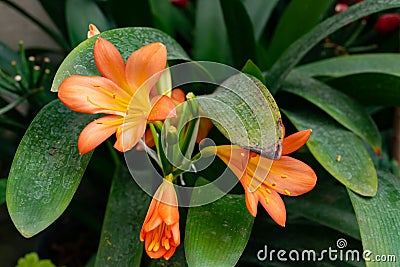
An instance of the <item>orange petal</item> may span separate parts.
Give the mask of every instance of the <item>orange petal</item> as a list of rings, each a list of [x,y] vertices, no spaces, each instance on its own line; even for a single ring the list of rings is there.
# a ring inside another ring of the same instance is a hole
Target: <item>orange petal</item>
[[[114,45],[110,42],[102,38],[98,38],[94,46],[94,57],[96,65],[101,75],[111,80],[122,88],[128,91],[128,87],[125,76],[125,64],[123,59],[121,55]]]
[[[163,256],[165,260],[169,260],[173,255],[176,249],[175,245],[174,247],[173,245]]]
[[[105,122],[108,123],[119,119],[122,117],[114,115],[109,115],[111,116],[106,116],[92,122],[85,127],[81,133],[78,139],[78,147],[80,154],[85,154],[90,151],[94,149],[114,133],[115,133],[119,125],[115,125],[101,124]]]
[[[271,189],[271,193],[260,194],[262,193],[258,192],[257,192],[259,195],[259,200],[262,205],[264,208],[275,222],[281,226],[285,226],[286,216],[286,211],[284,203],[278,193]]]
[[[167,54],[167,50],[165,46],[161,43],[157,42],[158,43],[152,43],[142,47],[131,54],[127,61],[126,65],[125,70],[126,79],[131,89],[131,90],[135,91],[154,75],[156,76],[146,83],[146,87],[149,90],[154,86],[162,73],[161,71],[166,67]]]
[[[164,120],[167,118],[176,117],[176,115],[175,106],[170,98],[166,96],[162,95],[163,96],[158,96],[153,98],[151,102],[152,102],[152,108],[147,120],[150,121],[159,121]]]
[[[180,236],[179,223],[177,223],[171,226],[172,239],[173,237],[172,242],[173,240],[172,244],[175,246],[178,246],[180,243]]]
[[[145,250],[147,254],[150,258],[157,259],[155,258],[160,258],[168,251],[162,246],[160,246],[158,250],[156,252],[154,251],[150,251],[147,249],[153,240],[150,238],[146,238],[145,243]]]
[[[249,212],[253,217],[256,217],[257,214],[258,198],[256,194],[257,193],[251,192],[246,188],[245,189],[245,195],[246,205]]]
[[[117,140],[114,145],[114,148],[121,152],[125,152],[132,149],[139,141],[142,136],[144,135],[146,128],[146,122],[145,118],[143,118],[138,122],[125,122],[128,120],[125,120],[124,124],[119,132],[117,132]]]
[[[292,196],[295,196],[303,194],[311,190],[315,186],[317,179],[315,172],[306,164],[296,159],[292,158],[288,156],[283,156],[278,160],[274,160],[273,164],[267,178],[267,181],[272,184],[272,183],[276,183],[276,187],[284,190],[288,190],[289,194],[284,191],[278,193],[281,193]]]
[[[119,115],[123,116],[125,112],[130,97],[127,93],[114,83],[112,81],[100,76],[81,76],[73,75],[63,81],[59,88],[58,95],[59,99],[69,108],[74,111],[93,114],[96,113],[102,113]]]
[[[290,154],[291,153],[297,150],[305,144],[309,138],[313,130],[309,129],[307,130],[303,130],[299,132],[293,134],[289,136],[284,138],[283,143],[282,155]]]

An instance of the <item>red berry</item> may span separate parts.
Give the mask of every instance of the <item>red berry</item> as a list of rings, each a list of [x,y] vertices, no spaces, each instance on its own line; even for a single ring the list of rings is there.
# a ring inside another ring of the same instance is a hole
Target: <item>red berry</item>
[[[400,26],[400,13],[388,13],[379,17],[376,22],[374,28],[377,32],[384,33],[390,32],[394,30]]]
[[[186,7],[189,1],[190,0],[171,0],[172,4],[174,4],[176,6],[184,8]]]

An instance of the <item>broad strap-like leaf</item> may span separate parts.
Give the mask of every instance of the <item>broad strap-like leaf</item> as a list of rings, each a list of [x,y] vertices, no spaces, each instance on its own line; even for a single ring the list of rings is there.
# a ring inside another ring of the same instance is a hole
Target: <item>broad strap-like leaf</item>
[[[400,7],[400,0],[382,0],[378,1],[374,0],[366,0],[356,5],[350,6],[347,10],[331,17],[319,24],[292,44],[273,65],[267,79],[271,91],[274,95],[279,88],[286,76],[292,69],[316,44],[332,33],[351,22],[373,13],[388,9]]]
[[[336,57],[318,61],[297,67],[296,71],[312,77],[321,76],[338,77],[363,73],[382,73],[400,76],[400,54],[390,53],[380,54],[367,54]]]
[[[228,44],[228,37],[221,6],[219,0],[203,0],[197,2],[195,20],[195,27],[194,29],[195,33],[193,43],[193,60],[203,60],[214,61],[222,63],[231,63],[230,52]]]
[[[232,56],[233,63],[236,68],[242,68],[249,59],[257,62],[256,53],[256,47],[255,40],[252,23],[250,18],[243,4],[240,0],[220,0],[221,5],[223,13],[225,24],[227,30],[229,43],[231,48]]]
[[[359,137],[343,128],[327,116],[315,110],[299,111],[295,112],[291,111],[283,110],[284,113],[298,130],[311,129],[313,130],[312,134],[306,145],[313,155],[319,162],[330,174],[347,187],[358,194],[365,196],[375,196],[377,188],[377,175],[372,161],[363,143]]]
[[[244,250],[250,235],[254,219],[249,213],[246,207],[244,195],[230,195],[228,194],[216,201],[206,205],[190,208],[187,217],[185,236],[185,248],[186,256],[189,266],[197,267],[198,266],[235,266]],[[198,189],[192,196],[195,203],[197,197],[203,198],[197,194],[208,194]],[[196,186],[204,185],[208,181],[200,177],[196,183]]]
[[[276,27],[267,50],[267,55],[266,59],[270,67],[288,47],[297,39],[310,30],[322,20],[327,12],[334,2],[333,0],[321,0],[317,1],[311,0],[293,0],[289,2]]]
[[[321,168],[314,168],[318,176],[318,180],[315,188],[306,194],[296,197],[286,197],[285,202],[288,213],[293,213],[304,217],[310,220],[329,227],[354,238],[360,240],[360,234],[355,214],[345,187],[340,183],[334,179],[331,175]]]
[[[288,75],[288,76],[282,86],[282,90],[288,92],[295,94],[311,102],[323,110],[344,126],[368,142],[375,150],[380,151],[381,149],[381,141],[380,134],[377,127],[372,119],[363,107],[353,99],[342,93],[329,87],[323,83],[294,71]]]
[[[8,179],[6,200],[9,213],[14,225],[23,236],[30,237],[42,231],[57,219],[64,211],[70,202],[80,182],[92,154],[92,152],[80,156],[77,147],[77,139],[83,127],[92,121],[95,117],[72,112],[58,100],[54,100],[41,110],[32,122],[19,145],[13,161]]]
[[[251,76],[241,73],[232,76],[223,82],[213,94],[201,96],[197,98],[202,109],[208,118],[212,119],[215,125],[232,143],[255,151],[263,155],[272,159],[281,157],[281,144],[283,136],[281,118],[279,110],[272,96],[264,85],[258,80]]]
[[[110,192],[98,250],[96,258],[95,266],[140,266],[141,259],[143,252],[143,242],[140,241],[140,231],[150,203],[150,198],[135,182],[126,166],[121,165],[116,170]],[[139,175],[145,177],[153,173],[145,170],[141,171],[134,171]]]
[[[154,42],[161,42],[167,47],[168,55],[168,59],[172,60],[176,59],[189,60],[189,59],[186,53],[176,41],[166,34],[156,29],[136,27],[138,28],[124,28],[106,31],[97,36],[99,36],[110,41],[119,51],[125,60],[129,57],[132,52],[145,45]],[[98,37],[93,37],[82,42],[66,57],[60,66],[54,78],[51,91],[57,92],[58,88],[65,78],[72,75],[83,75],[85,76],[98,75],[98,71],[94,62],[93,49],[95,41]]]
[[[69,37],[72,47],[76,46],[87,38],[88,25],[91,23],[95,25],[102,31],[109,30],[113,26],[103,13],[99,6],[97,5],[95,1],[89,0],[66,0],[65,8],[65,12],[67,28]]]
[[[368,267],[377,266],[396,266],[400,256],[400,244],[399,240],[400,232],[400,199],[399,195],[400,189],[400,183],[397,177],[387,172],[378,171],[379,181],[379,186],[376,196],[372,198],[366,198],[353,193],[352,191],[348,190],[349,195],[355,211],[359,225],[364,251],[370,251],[363,256],[367,256],[366,263]],[[386,262],[382,260],[385,256]],[[381,257],[376,259],[376,256]]]
[[[242,0],[242,1],[251,20],[253,25],[255,39],[257,42],[260,38],[274,8],[278,2],[278,0],[271,0],[267,1],[263,0]]]
[[[326,84],[352,97],[364,105],[377,106],[400,106],[400,76],[390,75],[392,74],[376,73],[361,73],[359,74],[350,75],[332,79],[325,81]]]

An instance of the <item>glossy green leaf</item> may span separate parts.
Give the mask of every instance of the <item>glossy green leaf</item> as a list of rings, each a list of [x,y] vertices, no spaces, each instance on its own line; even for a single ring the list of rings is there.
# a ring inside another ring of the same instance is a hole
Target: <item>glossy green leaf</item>
[[[367,105],[396,106],[400,106],[400,76],[381,73],[361,73],[328,80],[325,83],[335,88],[352,97],[362,104]]]
[[[278,2],[278,0],[271,0],[267,1],[263,0],[242,0],[242,1],[251,20],[253,25],[255,40],[259,40],[267,23],[270,16],[274,8]]]
[[[94,0],[66,0],[66,20],[68,32],[70,40],[72,47],[76,46],[87,38],[88,26],[91,23],[96,25],[100,31],[108,30],[112,27],[110,23]]]
[[[371,54],[353,55],[337,57],[318,61],[298,67],[297,66],[296,71],[303,73],[309,76],[323,76],[338,77],[362,73],[380,73],[389,74],[397,76],[400,76],[400,54],[388,53],[383,54]]]
[[[229,195],[229,194],[212,203],[203,206],[193,207],[189,208],[186,225],[185,238],[185,248],[186,256],[189,266],[235,266],[241,255],[246,245],[250,235],[254,219],[249,213],[246,207],[244,195]],[[196,186],[204,185],[208,182],[200,177],[196,183]],[[207,192],[196,191],[192,196],[193,201],[202,194]]]
[[[242,69],[241,72],[252,75],[253,76],[259,80],[265,85],[266,82],[264,77],[261,71],[258,67],[253,61],[249,60],[248,60],[245,65]]]
[[[196,60],[205,60],[223,63],[230,63],[230,48],[228,44],[228,38],[221,6],[220,1],[212,0],[203,0],[197,2],[195,20],[193,51],[193,58]]]
[[[344,129],[328,117],[315,110],[310,110],[307,112],[301,112],[283,111],[284,113],[295,126],[299,130],[308,129],[312,128],[313,132],[307,143],[307,146],[313,155],[319,162],[330,174],[347,187],[357,193],[364,196],[375,196],[377,188],[377,175],[372,161],[362,141],[354,134]]]
[[[132,52],[146,44],[154,42],[161,42],[167,46],[168,54],[168,59],[172,60],[176,59],[189,60],[188,56],[178,43],[169,36],[159,30],[150,28],[123,28],[102,32],[99,36],[108,40],[113,43],[120,52],[122,56],[125,60],[129,57]],[[56,92],[64,79],[71,75],[84,75],[88,76],[93,75],[99,75],[95,64],[93,60],[93,48],[96,38],[94,37],[86,40],[76,47],[64,60],[55,75],[51,91]]]
[[[4,204],[6,200],[6,189],[7,179],[0,179],[0,205]]]
[[[400,7],[400,0],[382,0],[378,1],[374,0],[366,0],[356,5],[350,6],[347,10],[331,17],[319,24],[292,44],[273,65],[267,79],[271,92],[275,93],[279,88],[286,76],[292,69],[316,44],[332,33],[351,22],[370,14],[384,10]]]
[[[9,213],[14,225],[23,236],[30,237],[45,229],[63,213],[71,200],[78,186],[92,154],[80,155],[77,148],[77,140],[81,130],[84,126],[92,121],[95,117],[72,112],[59,101],[55,100],[42,109],[32,122],[19,145],[13,161],[8,179],[6,200]]]
[[[315,188],[306,194],[296,197],[286,197],[284,199],[288,213],[293,213],[304,217],[310,220],[326,226],[359,240],[360,240],[360,233],[354,211],[345,187],[337,181],[328,173],[321,168],[315,169],[318,177],[317,183]]]
[[[119,166],[116,170],[110,192],[105,216],[98,250],[96,258],[95,266],[140,266],[141,259],[143,251],[143,243],[139,240],[140,231],[150,203],[150,197],[136,184],[129,171],[125,166]],[[135,171],[145,178],[153,173],[145,170],[141,171]]]
[[[251,60],[257,62],[256,55],[256,50],[255,39],[253,31],[252,23],[249,16],[246,11],[245,7],[240,0],[220,0],[221,5],[223,13],[225,24],[227,31],[232,54],[233,61],[234,67],[240,68],[244,66],[247,60]]]
[[[373,120],[362,106],[354,100],[346,95],[328,86],[323,83],[296,72],[291,72],[282,85],[282,90],[295,94],[308,100],[326,112],[344,126],[365,140],[378,151],[381,149],[381,140],[379,131]]]
[[[273,98],[266,87],[258,80],[241,73],[232,76],[222,83],[220,87],[211,95],[204,95],[197,98],[202,109],[208,118],[212,119],[216,127],[234,144],[252,149],[270,158],[279,158],[281,153],[281,143],[283,136],[280,112]]]
[[[399,195],[400,189],[400,183],[398,178],[387,172],[378,171],[379,181],[378,191],[375,197],[371,198],[362,197],[348,190],[349,195],[355,211],[360,228],[361,235],[364,251],[371,251],[367,255],[366,263],[368,267],[377,266],[397,266],[395,262],[399,261],[400,255],[400,244],[399,240],[400,228],[399,220],[400,222],[400,199]],[[380,261],[375,257],[380,255]],[[386,256],[387,262],[382,261]]]
[[[267,55],[266,59],[269,66],[271,66],[293,42],[313,28],[316,25],[323,19],[329,8],[331,8],[334,2],[333,0],[321,0],[317,1],[311,0],[291,0],[287,6],[277,25],[269,46],[267,50]]]

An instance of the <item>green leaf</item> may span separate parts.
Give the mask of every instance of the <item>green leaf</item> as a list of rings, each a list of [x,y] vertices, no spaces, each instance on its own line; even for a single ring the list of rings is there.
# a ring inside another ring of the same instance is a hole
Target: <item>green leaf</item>
[[[212,0],[203,0],[197,2],[195,20],[193,52],[193,58],[196,60],[205,60],[223,63],[230,63],[230,48],[228,42],[227,30],[226,30],[220,1]]]
[[[255,39],[258,41],[260,38],[266,25],[269,18],[274,8],[278,2],[278,0],[271,0],[267,1],[263,0],[242,0],[243,4],[244,5],[251,20],[253,25]]]
[[[253,76],[259,80],[265,85],[266,82],[264,77],[261,71],[258,67],[253,61],[249,60],[248,60],[245,65],[242,69],[241,71],[244,73],[245,73],[249,74]]]
[[[259,80],[241,73],[233,76],[224,81],[218,89],[213,94],[200,96],[197,99],[202,109],[208,118],[212,119],[215,125],[233,144],[252,149],[270,158],[279,158],[281,153],[281,143],[283,136],[280,113],[275,101],[265,86]]]
[[[285,197],[284,201],[286,205],[288,213],[292,213],[300,215],[310,220],[329,227],[354,238],[360,240],[360,234],[355,214],[346,190],[344,186],[338,182],[328,173],[321,168],[314,169],[318,175],[318,180],[315,188],[308,193],[297,197]]]
[[[246,207],[244,195],[229,195],[229,194],[212,203],[202,206],[189,208],[186,225],[185,238],[185,248],[186,256],[189,266],[234,266],[239,259],[249,239],[254,219],[249,213]],[[192,196],[193,202],[198,197],[202,198],[199,194],[203,194],[207,192],[196,191]],[[208,182],[200,177],[196,183],[196,186],[204,185]]]
[[[39,1],[43,8],[56,26],[58,30],[62,33],[64,37],[68,37],[68,34],[65,16],[65,6],[66,0],[60,0],[56,1],[52,0],[39,0]]]
[[[190,60],[186,53],[176,41],[164,33],[156,29],[148,28],[123,28],[102,32],[99,36],[108,40],[113,43],[120,52],[122,56],[125,60],[129,57],[131,53],[144,45],[154,42],[161,42],[167,46],[168,54],[168,59],[173,60],[175,59]],[[93,61],[93,48],[96,38],[94,37],[84,41],[73,50],[64,60],[55,75],[51,91],[57,92],[60,85],[64,79],[71,75],[83,75],[87,76],[94,75],[99,75],[95,64]]]
[[[329,87],[323,83],[294,71],[289,74],[282,86],[282,90],[295,94],[306,99],[326,112],[337,121],[350,130],[368,142],[375,150],[380,151],[381,149],[381,141],[380,134],[377,127],[372,119],[363,107],[354,100],[346,95]]]
[[[6,202],[11,219],[18,230],[24,237],[30,237],[45,229],[61,215],[71,200],[78,186],[92,154],[80,155],[77,148],[77,139],[83,126],[91,122],[95,117],[72,112],[59,101],[55,100],[42,109],[32,122],[21,141],[19,145],[12,164],[7,185]]]
[[[4,204],[6,200],[6,189],[7,179],[3,178],[4,179],[0,179],[0,205]]]
[[[16,267],[57,267],[49,260],[40,260],[38,256],[35,252],[34,252],[26,254],[23,258],[18,259],[18,263],[17,263]]]
[[[400,7],[400,0],[383,0],[379,1],[371,0],[367,0],[355,5],[351,6],[345,11],[331,17],[319,24],[292,44],[273,65],[267,79],[272,93],[274,93],[279,89],[280,84],[291,70],[303,57],[309,51],[319,42],[332,33],[351,22],[373,13],[388,9]]]
[[[338,77],[362,73],[380,73],[389,74],[397,76],[400,76],[400,54],[386,53],[384,54],[371,54],[353,55],[337,57],[318,61],[298,67],[297,66],[296,71],[303,73],[309,76],[323,76]]]
[[[372,253],[368,257],[371,261],[366,260],[367,267],[378,266],[396,266],[392,257],[392,261],[383,262],[376,261],[375,256],[380,255],[385,255],[387,259],[389,255],[395,255],[398,262],[399,257],[400,245],[399,241],[400,225],[398,222],[400,221],[400,197],[399,199],[400,183],[398,178],[387,172],[378,171],[379,181],[378,191],[375,197],[371,198],[362,197],[348,190],[351,201],[355,210],[360,229],[364,251],[368,250]]]
[[[361,103],[365,105],[400,106],[400,76],[381,73],[361,73],[359,74],[349,75],[325,81],[325,83],[335,88],[352,97]]]
[[[96,258],[95,266],[140,266],[141,259],[143,251],[143,244],[139,238],[141,227],[144,221],[150,202],[150,197],[136,184],[129,171],[125,166],[119,166],[116,170],[111,188],[102,230],[99,247]],[[143,177],[150,176],[152,172],[144,170],[142,171],[134,171]]]
[[[309,31],[322,20],[327,12],[334,2],[333,0],[321,0],[317,1],[311,0],[292,0],[287,6],[277,25],[269,46],[267,50],[267,55],[266,59],[269,66],[271,66],[293,42]]]
[[[307,112],[301,112],[283,111],[284,113],[299,131],[300,130],[312,128],[313,132],[307,143],[307,146],[313,155],[330,174],[347,187],[360,195],[369,196],[375,196],[377,188],[377,175],[372,161],[363,143],[357,136],[338,125],[328,117],[315,110],[310,110]]]
[[[221,6],[222,7],[225,24],[231,49],[234,66],[238,68],[244,66],[247,60],[251,60],[256,61],[256,48],[255,41],[252,24],[249,15],[248,15],[244,6],[240,0],[220,0]]]
[[[112,26],[105,16],[97,4],[92,0],[66,0],[66,20],[68,32],[70,40],[72,47],[76,46],[87,38],[88,26],[91,23],[96,25],[100,31],[110,30]]]

